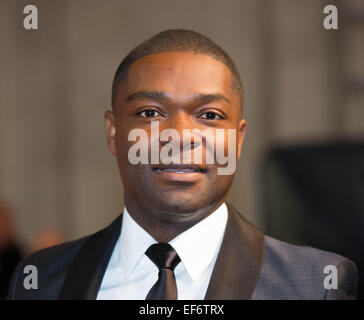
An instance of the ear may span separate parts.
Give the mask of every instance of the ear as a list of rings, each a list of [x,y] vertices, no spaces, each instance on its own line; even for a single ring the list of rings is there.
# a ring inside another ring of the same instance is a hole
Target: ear
[[[111,154],[116,155],[116,143],[115,139],[116,135],[115,116],[113,112],[111,111],[106,111],[104,114],[104,118],[106,131],[107,141],[108,147]]]
[[[245,136],[247,126],[247,122],[245,119],[241,119],[239,122],[238,142],[238,148],[237,152],[238,158],[239,159],[241,155],[242,147]]]

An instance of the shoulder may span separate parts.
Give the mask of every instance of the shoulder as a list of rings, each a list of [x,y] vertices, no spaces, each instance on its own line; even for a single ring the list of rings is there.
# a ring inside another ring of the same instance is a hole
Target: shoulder
[[[73,259],[84,244],[92,235],[88,235],[79,239],[68,242],[41,250],[26,256],[18,265],[12,277],[8,295],[8,299],[41,299],[45,297],[48,299],[56,299],[61,288],[68,269]],[[24,280],[30,272],[34,272],[37,280],[37,289],[28,289],[24,288]]]
[[[357,272],[355,264],[347,258],[337,254],[309,247],[293,245],[267,236],[265,236],[265,254],[263,266],[257,289],[259,293],[269,292],[274,298],[281,299],[331,299],[339,298],[346,299],[355,298],[357,287]],[[328,281],[334,288],[327,288]],[[335,280],[337,280],[337,290],[335,288]]]
[[[96,259],[104,254],[107,247],[113,245],[113,239],[118,237],[120,231],[122,215],[119,215],[110,225],[99,231],[76,240],[41,250],[26,257],[17,267],[11,279],[8,295],[8,299],[45,299],[49,300],[58,299],[64,284],[67,275],[71,268],[76,269],[79,274],[84,274],[84,268],[94,269],[98,266],[85,264],[73,264],[81,257],[96,257]],[[37,288],[26,289],[25,284],[29,276],[25,269],[29,265],[28,270],[33,271],[36,277]]]
[[[283,265],[290,266],[294,269],[299,268],[316,268],[326,264],[332,264],[336,265],[346,259],[346,258],[340,255],[330,252],[318,249],[312,247],[304,246],[293,245],[286,242],[275,239],[265,235],[265,246],[266,256],[269,260],[275,264],[279,265]],[[299,262],[299,266],[295,265]]]

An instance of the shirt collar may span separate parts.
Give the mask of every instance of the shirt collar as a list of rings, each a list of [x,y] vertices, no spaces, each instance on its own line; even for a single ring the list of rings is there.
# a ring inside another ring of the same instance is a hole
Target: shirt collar
[[[226,204],[224,203],[206,218],[177,236],[169,242],[176,251],[180,258],[187,272],[192,280],[196,280],[208,267],[216,257],[220,247],[224,233],[228,216]],[[139,225],[132,218],[125,207],[124,208],[121,234],[120,237],[120,254],[124,280],[128,278],[150,245],[158,242]]]
[[[206,218],[182,233],[169,242],[176,251],[181,259],[187,272],[194,282],[205,270],[206,270],[216,257],[221,245],[226,225],[228,214],[227,207],[224,202],[222,205]]]
[[[138,224],[130,215],[125,207],[124,208],[121,233],[120,238],[120,256],[124,279],[128,278],[131,273],[140,260],[143,256],[146,250],[153,244],[158,242]]]

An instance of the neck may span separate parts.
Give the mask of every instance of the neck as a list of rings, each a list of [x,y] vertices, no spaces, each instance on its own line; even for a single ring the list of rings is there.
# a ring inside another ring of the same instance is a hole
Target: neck
[[[186,230],[190,228],[207,217],[217,209],[226,199],[221,199],[219,202],[192,212],[181,213],[177,214],[164,212],[157,209],[146,206],[145,207],[140,205],[135,201],[126,196],[125,197],[125,205],[131,217],[147,232],[158,242],[168,242]],[[168,219],[164,218],[168,216]]]

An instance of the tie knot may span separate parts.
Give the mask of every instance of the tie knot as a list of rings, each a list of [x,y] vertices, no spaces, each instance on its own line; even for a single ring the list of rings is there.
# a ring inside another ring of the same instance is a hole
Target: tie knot
[[[171,245],[167,243],[157,243],[152,245],[151,245],[145,253],[151,260],[159,269],[165,268],[174,270],[174,269],[180,261],[180,259],[178,255]]]

